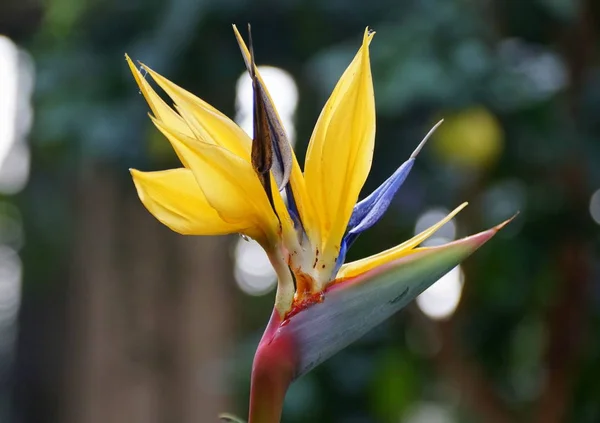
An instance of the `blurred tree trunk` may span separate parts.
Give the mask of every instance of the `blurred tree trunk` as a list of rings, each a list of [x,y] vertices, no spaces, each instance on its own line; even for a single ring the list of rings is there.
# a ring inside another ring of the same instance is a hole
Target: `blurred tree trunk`
[[[67,390],[64,421],[68,423],[156,423],[161,422],[192,423],[216,421],[217,413],[227,409],[228,398],[222,387],[226,385],[223,362],[227,354],[232,331],[227,296],[231,268],[226,239],[185,237],[172,233],[156,221],[140,204],[132,188],[123,194],[121,182],[105,168],[97,167],[82,176],[77,199],[78,217],[69,294],[68,337],[66,352],[66,372]]]

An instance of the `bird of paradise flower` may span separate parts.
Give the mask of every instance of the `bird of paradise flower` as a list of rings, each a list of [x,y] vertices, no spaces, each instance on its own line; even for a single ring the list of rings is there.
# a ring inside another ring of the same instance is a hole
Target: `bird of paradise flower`
[[[141,66],[174,102],[173,108],[164,102],[126,55],[132,73],[152,111],[151,120],[170,142],[182,163],[183,168],[151,172],[131,171],[140,200],[157,219],[176,232],[188,235],[219,235],[237,233],[256,239],[266,252],[277,274],[278,280],[273,312],[256,352],[253,364],[248,423],[275,423],[280,421],[284,397],[291,382],[347,346],[406,305],[419,294],[487,241],[510,220],[484,232],[440,246],[427,248],[418,246],[465,207],[463,203],[442,220],[421,233],[393,248],[355,262],[345,263],[346,253],[358,236],[380,219],[409,173],[417,155],[430,135],[441,122],[431,130],[409,158],[375,191],[359,202],[358,197],[371,167],[375,134],[375,106],[368,48],[375,33],[366,28],[360,49],[338,82],[319,117],[309,143],[303,173],[300,168],[268,91],[255,65],[251,37],[248,48],[234,24],[233,28],[253,84],[254,102],[252,139],[230,119],[207,103],[145,66]],[[232,417],[221,416],[224,420],[235,421]]]

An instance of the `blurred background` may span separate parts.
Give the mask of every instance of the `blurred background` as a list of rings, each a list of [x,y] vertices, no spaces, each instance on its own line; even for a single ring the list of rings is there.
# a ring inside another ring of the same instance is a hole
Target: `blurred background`
[[[302,162],[313,125],[328,95],[359,46],[365,25],[378,31],[370,48],[378,117],[374,166],[364,190],[369,193],[407,158],[429,128],[442,116],[446,121],[418,159],[417,164],[382,221],[358,240],[348,257],[351,261],[399,243],[466,200],[471,205],[429,242],[438,243],[483,230],[520,211],[519,217],[481,250],[423,294],[411,306],[294,384],[285,403],[284,422],[415,423],[600,422],[600,104],[600,3],[593,0],[384,0],[380,1],[106,0],[1,0],[0,9],[0,421],[22,423],[213,423],[221,410],[246,416],[252,356],[272,308],[274,280],[260,249],[239,237],[201,238],[178,236],[154,220],[138,200],[127,169],[157,170],[179,166],[168,143],[149,122],[148,109],[125,64],[125,51],[204,99],[250,130],[250,88],[230,25],[252,23],[256,54]]]

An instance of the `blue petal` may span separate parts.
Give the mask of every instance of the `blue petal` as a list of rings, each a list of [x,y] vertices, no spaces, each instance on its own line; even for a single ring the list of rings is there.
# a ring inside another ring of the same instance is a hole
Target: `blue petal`
[[[334,278],[337,274],[339,270],[344,263],[348,248],[349,248],[349,244],[346,239],[346,237],[343,238],[339,254],[336,260],[336,262],[333,273],[332,274]]]
[[[413,166],[415,159],[411,158],[399,167],[385,182],[366,198],[355,205],[353,212],[349,221],[347,237],[351,234],[355,236],[374,225],[384,214],[398,190],[405,180]]]
[[[428,132],[411,155],[409,159],[405,162],[378,188],[366,198],[355,205],[347,226],[347,230],[340,247],[340,253],[336,260],[333,276],[334,277],[344,262],[347,251],[356,239],[358,235],[379,221],[389,206],[396,193],[410,172],[417,156],[428,140],[435,131],[442,123],[443,118]]]
[[[333,275],[335,275],[344,262],[347,251],[356,239],[359,234],[372,226],[379,221],[388,208],[394,196],[407,177],[416,159],[412,157],[405,162],[384,182],[372,193],[367,197],[355,205],[353,212],[350,218],[347,231],[342,241],[339,253]]]
[[[295,226],[298,225],[302,226],[299,217],[299,213],[291,185],[287,184],[285,187],[285,191],[287,200],[287,207],[288,211],[292,217]]]
[[[299,242],[302,242],[303,237],[306,235],[300,216],[295,198],[293,192],[291,184],[286,184],[285,189],[286,196],[287,200],[287,209],[290,216],[293,222],[294,226]]]

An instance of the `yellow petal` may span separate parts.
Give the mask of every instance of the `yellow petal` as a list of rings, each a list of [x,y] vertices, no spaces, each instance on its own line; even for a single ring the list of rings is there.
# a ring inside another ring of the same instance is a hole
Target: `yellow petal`
[[[279,237],[279,222],[272,209],[268,199],[250,163],[244,160],[222,147],[202,142],[182,134],[176,133],[158,121],[153,120],[157,127],[169,140],[176,151],[189,163],[189,167],[208,202],[225,222],[242,227],[259,229],[262,235],[254,236],[267,249],[267,241],[272,247]]]
[[[320,244],[321,237],[319,232],[320,226],[317,221],[316,212],[312,200],[307,191],[303,175],[294,152],[292,148],[292,168],[290,178],[290,182],[302,223],[309,239],[314,243]],[[234,32],[242,51],[242,53],[246,61],[250,62],[250,54],[248,49],[236,26],[233,25]],[[258,79],[262,85],[271,103],[274,104],[267,88],[258,70],[259,69],[255,69],[256,74]],[[281,120],[274,107],[278,119]]]
[[[147,67],[143,65],[143,67],[175,103],[178,111],[195,136],[205,143],[221,146],[244,160],[250,161],[251,139],[240,127],[226,116],[210,105]],[[173,127],[174,131],[190,135],[189,131],[185,132]],[[168,122],[164,123],[169,126]]]
[[[199,187],[192,173],[189,169],[182,168],[163,171],[149,172],[142,172],[134,169],[130,170],[140,199],[149,212],[153,215],[162,223],[174,231],[186,235],[219,235],[240,232],[244,232],[245,227],[225,222],[208,202],[205,196]]]
[[[306,188],[313,198],[318,212],[324,244],[322,248],[326,255],[336,255],[347,224],[361,189],[368,175],[371,165],[375,132],[375,108],[368,47],[373,35],[366,29],[362,46],[353,60],[342,76],[322,111],[311,138],[307,153],[305,168]]]
[[[131,60],[127,54],[126,56],[126,60],[135,79],[140,89],[140,91],[144,96],[153,113],[155,118],[174,130],[174,131],[185,134],[189,136],[194,136],[189,126],[178,113],[177,113],[169,106],[161,98],[154,90]],[[185,159],[180,156],[179,157],[185,167],[188,167]]]
[[[372,256],[353,262],[343,265],[337,275],[337,279],[341,279],[356,276],[376,267],[382,265],[391,261],[415,252],[414,248],[430,237],[469,204],[465,202],[458,207],[442,220],[414,237],[397,246]]]

